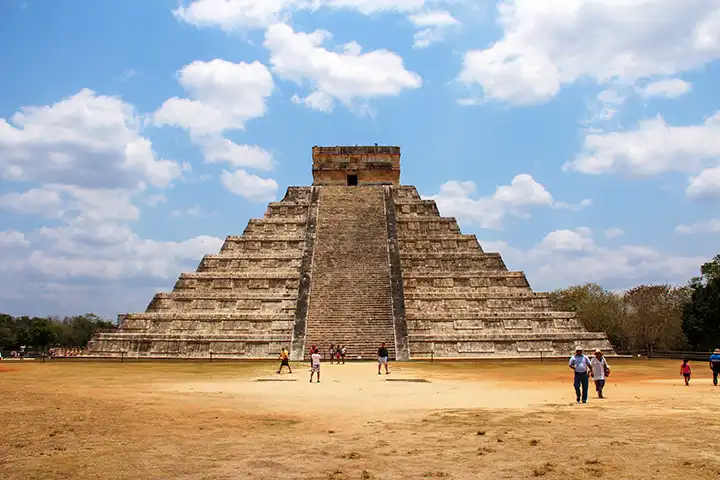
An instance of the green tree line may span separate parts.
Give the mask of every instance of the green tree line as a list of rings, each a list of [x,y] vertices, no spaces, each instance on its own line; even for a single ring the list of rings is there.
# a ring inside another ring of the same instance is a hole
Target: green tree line
[[[712,260],[701,266],[701,275],[690,280],[687,285],[678,287],[667,285],[641,285],[625,292],[612,292],[594,283],[590,283],[557,290],[551,293],[552,302],[557,309],[575,311],[579,319],[591,331],[605,331],[616,350],[687,350],[706,351],[720,347],[720,254]]]
[[[10,315],[0,313],[0,351],[18,350],[24,345],[27,350],[45,350],[51,346],[72,347],[85,347],[95,332],[99,329],[115,328],[115,324],[92,313],[81,315],[61,318],[51,317],[14,317]]]

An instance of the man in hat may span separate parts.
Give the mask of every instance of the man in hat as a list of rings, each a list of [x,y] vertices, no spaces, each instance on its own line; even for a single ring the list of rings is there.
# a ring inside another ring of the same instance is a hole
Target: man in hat
[[[606,360],[601,350],[599,349],[595,349],[593,358],[591,360],[591,369],[590,373],[593,378],[598,398],[603,399],[603,389],[605,385],[605,378],[610,374],[610,370]]]
[[[710,366],[713,372],[713,382],[714,386],[718,386],[718,379],[720,375],[720,349],[715,349],[709,360]]]
[[[576,394],[576,402],[579,403],[582,398],[582,403],[587,403],[588,396],[589,372],[591,365],[589,358],[583,354],[583,350],[581,346],[577,345],[575,351],[575,355],[570,358],[569,366],[574,372],[574,387]]]

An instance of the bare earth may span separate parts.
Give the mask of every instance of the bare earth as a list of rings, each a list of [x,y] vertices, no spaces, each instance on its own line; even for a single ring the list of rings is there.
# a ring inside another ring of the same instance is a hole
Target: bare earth
[[[275,375],[276,363],[0,362],[0,476],[4,479],[248,479],[416,479],[420,478],[669,479],[717,479],[720,475],[720,387],[713,388],[706,363],[695,362],[692,386],[684,387],[677,361],[609,359],[613,371],[606,388],[606,400],[597,400],[592,390],[589,405],[575,405],[571,371],[560,361],[450,362],[391,364],[391,376],[378,376],[373,362],[322,366],[322,383],[308,384],[308,364],[294,364],[293,374]],[[386,379],[428,379],[428,383],[386,381]],[[255,381],[278,378],[295,381]]]

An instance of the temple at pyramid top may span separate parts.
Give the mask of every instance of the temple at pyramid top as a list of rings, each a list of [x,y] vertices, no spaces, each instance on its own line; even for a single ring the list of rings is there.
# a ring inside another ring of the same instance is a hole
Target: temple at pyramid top
[[[344,146],[324,147],[314,146],[312,150],[313,162],[313,186],[394,185],[400,185],[400,147],[394,146],[379,146]]]

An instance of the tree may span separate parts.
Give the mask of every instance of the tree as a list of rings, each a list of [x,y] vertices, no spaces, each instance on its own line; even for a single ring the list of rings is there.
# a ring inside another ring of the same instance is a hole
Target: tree
[[[682,327],[682,318],[683,306],[688,296],[687,289],[675,287],[668,285],[641,285],[626,292],[623,298],[625,306],[625,321],[623,327],[630,342],[629,348],[644,348],[650,352],[661,349],[670,350],[679,350],[687,347],[686,339]]]
[[[693,278],[689,284],[690,296],[684,306],[682,327],[692,348],[698,350],[710,350],[720,347],[720,254],[701,266],[701,276]]]
[[[624,316],[623,304],[619,295],[604,289],[600,285],[593,283],[588,283],[583,285],[572,286],[565,289],[560,289],[550,293],[551,301],[556,309],[576,312],[579,321],[588,329],[592,331],[601,331],[607,333],[609,339],[614,346],[619,349],[625,349],[627,341],[622,328]]]
[[[56,328],[52,321],[48,318],[34,317],[29,321],[29,329],[28,333],[29,337],[29,346],[30,346],[44,350],[49,346],[55,343],[58,337]]]

